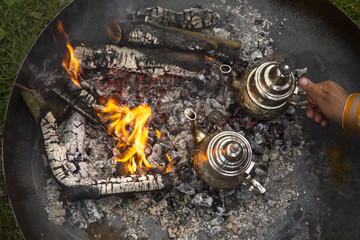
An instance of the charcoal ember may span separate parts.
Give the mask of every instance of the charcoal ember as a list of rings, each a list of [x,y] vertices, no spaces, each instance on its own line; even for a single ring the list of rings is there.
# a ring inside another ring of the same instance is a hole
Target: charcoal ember
[[[261,165],[257,165],[254,167],[254,171],[257,176],[262,176],[266,174],[267,166]]]
[[[153,145],[151,149],[152,149],[151,153],[148,157],[147,155],[147,160],[151,165],[158,166],[165,166],[165,164],[162,160],[162,156],[164,155],[162,146],[159,144],[157,143]]]
[[[209,228],[209,229],[204,230],[204,233],[208,236],[212,238],[214,237],[222,231],[222,227],[220,226],[212,226],[210,227]]]
[[[216,109],[213,113],[208,116],[208,121],[214,124],[219,125],[224,125],[229,117],[230,116],[225,110],[221,109]]]
[[[300,78],[302,77],[307,73],[308,69],[309,68],[305,68],[301,69],[295,69],[293,72],[295,76],[295,77]]]
[[[206,81],[204,75],[201,75],[196,78],[194,80],[196,88],[196,90],[200,90],[204,88],[202,87],[204,87],[206,82],[204,81]]]
[[[256,133],[254,139],[255,143],[259,145],[264,144],[266,140],[265,139],[265,138],[262,134],[258,133]]]
[[[284,141],[280,139],[276,139],[274,142],[275,147],[276,146],[280,146],[284,144]]]
[[[73,202],[67,204],[69,215],[70,215],[69,220],[69,222],[72,227],[76,227],[81,229],[85,229],[91,224],[96,222],[100,220],[104,217],[104,215],[94,200],[82,200],[80,201]]]
[[[82,206],[80,201],[76,201],[78,202],[71,203],[67,206],[70,216],[68,219],[69,222],[71,226],[76,227],[82,229],[86,229],[88,226],[86,219],[82,210]]]
[[[178,104],[174,104],[172,107],[172,113],[174,116],[183,115],[184,107],[182,103],[176,103]]]
[[[258,49],[252,53],[250,57],[251,60],[253,61],[258,60],[264,57],[263,56],[263,55],[260,49]]]
[[[187,195],[195,195],[195,193],[196,193],[194,188],[188,183],[181,183],[180,185],[175,187],[175,191],[176,190],[183,193]]]
[[[275,149],[274,149],[270,151],[268,155],[269,159],[269,160],[274,161],[279,158],[280,155],[279,150]]]
[[[287,110],[286,109],[286,114],[292,115],[295,114],[296,110],[297,109],[293,106],[289,106]]]
[[[228,109],[230,108],[230,106],[236,103],[236,96],[235,96],[233,91],[226,91],[224,97],[225,95],[225,108]]]
[[[223,217],[217,217],[213,219],[209,222],[210,226],[218,226],[222,224],[225,220]]]
[[[212,206],[213,202],[213,198],[208,195],[209,194],[203,193],[198,193],[192,198],[191,203],[192,204],[199,207],[205,207],[210,208]]]
[[[178,134],[175,136],[169,135],[170,139],[173,143],[176,148],[182,150],[186,150],[187,148],[187,144],[195,142],[192,136],[189,131],[182,131],[182,132]]]
[[[288,153],[292,154],[292,148],[290,144],[285,144],[281,146],[280,150],[281,154],[286,155],[290,154]]]

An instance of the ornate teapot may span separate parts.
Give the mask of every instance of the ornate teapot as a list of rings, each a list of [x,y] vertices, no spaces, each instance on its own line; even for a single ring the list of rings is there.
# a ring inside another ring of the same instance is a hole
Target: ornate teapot
[[[280,115],[285,112],[289,105],[298,106],[306,105],[307,101],[296,102],[292,101],[293,94],[305,94],[305,91],[299,91],[297,82],[289,66],[285,63],[280,63],[273,61],[263,63],[259,66],[249,70],[240,80],[235,79],[235,74],[229,65],[221,65],[220,70],[225,76],[225,82],[237,91],[237,96],[238,102],[247,114],[259,120],[270,120]]]
[[[247,188],[248,190],[257,194],[262,194],[266,191],[264,187],[249,175],[255,164],[253,161],[252,149],[247,139],[239,133],[232,131],[217,131],[207,134],[198,128],[198,125],[195,112],[190,109],[186,109],[185,112],[186,117],[192,122],[192,133],[197,145],[193,157],[193,163],[195,169],[202,180],[209,185],[219,190],[223,190],[236,187],[241,184]]]

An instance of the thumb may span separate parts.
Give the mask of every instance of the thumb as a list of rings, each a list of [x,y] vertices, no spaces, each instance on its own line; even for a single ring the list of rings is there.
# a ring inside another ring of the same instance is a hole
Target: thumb
[[[304,77],[299,80],[299,83],[302,88],[303,88],[310,98],[311,98],[316,101],[320,97],[324,94],[321,88],[310,80]]]

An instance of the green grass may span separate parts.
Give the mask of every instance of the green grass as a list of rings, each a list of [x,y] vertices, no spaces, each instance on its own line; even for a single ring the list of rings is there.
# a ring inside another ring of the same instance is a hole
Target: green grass
[[[64,6],[70,2],[70,0],[0,0],[0,90],[0,129],[3,129],[4,120],[7,102],[14,80],[23,60],[39,34]],[[0,199],[0,239],[22,239],[21,235],[12,212],[10,204],[5,196]],[[0,189],[4,189],[4,180],[2,166],[0,168]],[[0,163],[3,163],[1,158]]]
[[[11,88],[21,64],[27,53],[39,34],[56,15],[71,0],[0,0],[0,93],[0,129],[3,129],[4,120],[6,107]],[[22,239],[21,235],[16,225],[8,199],[5,196],[0,199],[0,239]],[[360,26],[360,0],[330,0],[345,12],[356,23]],[[2,166],[0,166],[0,189],[4,189],[4,183]],[[0,163],[3,161],[0,158]]]
[[[360,26],[360,0],[329,0],[337,6],[343,11],[359,26]]]

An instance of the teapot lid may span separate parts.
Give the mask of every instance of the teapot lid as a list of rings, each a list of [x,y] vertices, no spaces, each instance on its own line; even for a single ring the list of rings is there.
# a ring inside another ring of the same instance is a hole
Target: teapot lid
[[[273,109],[281,107],[286,103],[293,93],[296,87],[295,78],[289,66],[285,63],[280,63],[273,61],[264,63],[255,69],[249,74],[247,87],[250,96],[253,101],[260,106],[267,109]]]
[[[247,139],[239,133],[231,131],[222,131],[214,136],[210,141],[207,150],[207,158],[212,168],[221,174],[231,177],[247,172],[249,167],[251,167],[252,154],[252,150],[250,145]]]

